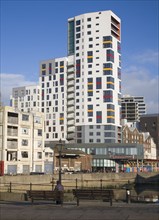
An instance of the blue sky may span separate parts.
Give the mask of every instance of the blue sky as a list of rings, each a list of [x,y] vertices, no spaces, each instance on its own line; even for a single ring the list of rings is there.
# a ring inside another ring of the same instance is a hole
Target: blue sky
[[[159,47],[158,42],[159,10],[159,2],[151,0],[147,1],[136,1],[130,0],[124,1],[120,0],[116,1],[98,0],[79,0],[66,1],[29,0],[25,1],[1,0],[1,40],[0,44],[1,60],[0,73],[1,71],[1,86],[2,100],[4,104],[9,104],[9,96],[13,87],[35,84],[38,80],[39,68],[39,64],[41,60],[45,60],[57,57],[62,57],[67,55],[67,19],[74,16],[85,13],[98,11],[111,10],[121,18],[122,24],[122,93],[136,96],[140,95],[145,97],[148,113],[154,113],[159,112],[158,101],[158,62],[159,58],[158,51]]]

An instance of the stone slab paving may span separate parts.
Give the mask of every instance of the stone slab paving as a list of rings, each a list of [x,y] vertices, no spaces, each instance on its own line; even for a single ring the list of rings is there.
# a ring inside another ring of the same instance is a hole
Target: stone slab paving
[[[0,219],[3,220],[159,220],[159,203],[151,204],[141,204],[133,203],[129,204],[123,203],[114,203],[112,207],[109,206],[109,203],[105,203],[96,201],[90,202],[82,201],[78,208],[75,203],[70,202],[66,203],[62,207],[53,203],[48,202],[38,202],[36,201],[32,206],[30,202],[12,202],[0,201]]]

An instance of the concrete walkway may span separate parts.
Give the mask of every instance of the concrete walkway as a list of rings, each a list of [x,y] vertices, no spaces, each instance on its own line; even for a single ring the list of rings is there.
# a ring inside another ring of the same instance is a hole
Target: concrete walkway
[[[129,204],[123,203],[113,203],[112,207],[109,206],[109,203],[100,202],[96,201],[91,202],[83,201],[81,202],[79,207],[77,207],[75,202],[70,202],[64,203],[63,207],[59,206],[54,203],[40,201],[40,202],[36,201],[32,206],[30,202],[12,202],[0,201],[0,219],[3,220],[159,220],[159,203],[149,204],[141,204],[133,203]]]

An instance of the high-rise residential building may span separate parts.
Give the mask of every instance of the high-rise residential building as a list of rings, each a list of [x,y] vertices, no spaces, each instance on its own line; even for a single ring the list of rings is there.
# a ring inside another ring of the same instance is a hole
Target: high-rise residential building
[[[125,95],[121,98],[121,115],[122,119],[127,119],[128,122],[138,122],[140,120],[140,116],[146,114],[146,106],[144,101],[144,97],[139,96],[135,96]]]
[[[61,139],[66,140],[67,138],[67,58],[65,57],[63,58],[58,58],[41,62],[40,67],[40,77],[39,81],[41,89],[41,111],[45,113],[46,136],[45,139],[47,141],[57,140]]]
[[[111,143],[120,142],[120,120],[121,74],[121,53],[120,42],[121,38],[120,33],[120,19],[111,11],[90,13],[81,15],[68,19],[68,62],[71,58],[74,62],[74,68],[75,70],[74,79],[67,79],[74,89],[74,96],[71,101],[74,109],[74,114],[72,122],[72,133],[75,132],[74,138],[76,143]],[[71,130],[68,134],[68,139],[71,139]],[[68,69],[68,76],[72,75]],[[71,99],[71,95],[69,92],[70,97]],[[74,124],[74,130],[73,127],[73,122]]]
[[[46,137],[47,142],[56,141],[60,139],[67,140],[71,143],[121,143],[121,137],[120,113],[121,105],[121,34],[120,32],[121,28],[120,19],[111,11],[103,11],[101,12],[89,13],[81,15],[68,19],[68,57],[51,59],[40,63],[40,81],[39,79],[41,95],[40,100],[41,111],[45,113]]]
[[[40,107],[41,101],[41,97],[40,86],[38,85],[32,85],[30,86],[25,86],[21,87],[13,88],[12,92],[12,96],[10,98],[11,106],[14,106],[14,108],[19,109],[24,112],[28,112],[37,111],[37,112],[41,111]]]

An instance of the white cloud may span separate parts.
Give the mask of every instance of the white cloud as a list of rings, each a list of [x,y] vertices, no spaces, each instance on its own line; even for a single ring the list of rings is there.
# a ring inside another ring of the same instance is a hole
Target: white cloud
[[[159,113],[159,81],[158,76],[154,75],[148,70],[141,67],[133,66],[130,67],[122,71],[123,72],[122,77],[122,94],[124,95],[129,94],[133,96],[144,96],[147,109],[147,113]]]
[[[1,99],[3,104],[5,105],[9,105],[10,96],[12,93],[12,88],[24,86],[31,85],[36,85],[37,83],[38,82],[29,81],[29,79],[26,79],[26,76],[19,74],[11,74],[1,73],[0,77],[1,79]]]
[[[141,64],[141,63],[144,64],[154,64],[158,65],[159,56],[159,52],[157,51],[149,50],[147,50],[142,53],[137,54],[132,56],[132,59]]]

